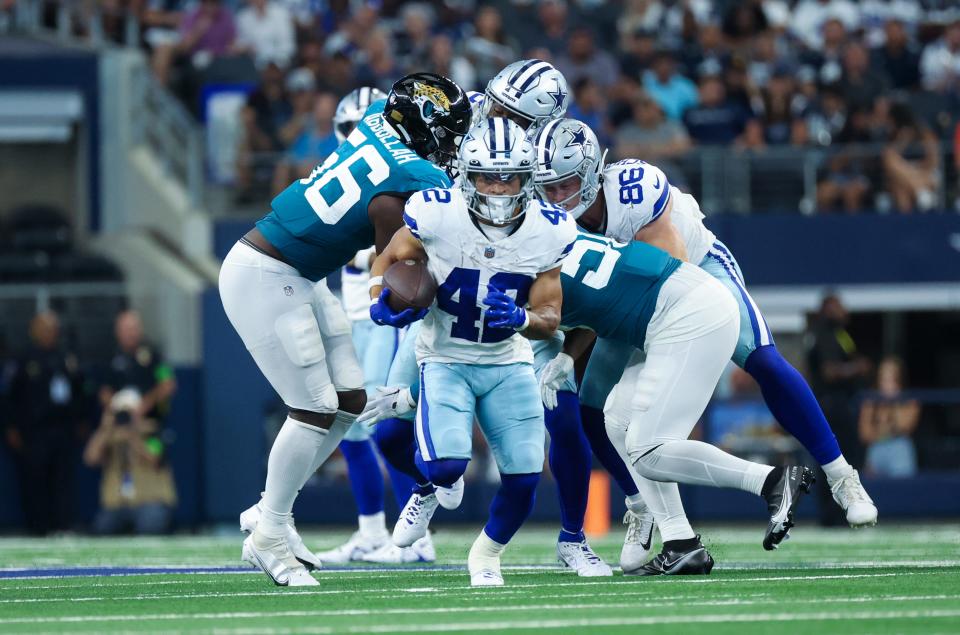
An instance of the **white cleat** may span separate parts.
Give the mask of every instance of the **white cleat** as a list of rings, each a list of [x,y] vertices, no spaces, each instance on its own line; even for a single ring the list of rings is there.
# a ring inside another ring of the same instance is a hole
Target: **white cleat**
[[[242,559],[267,574],[277,586],[296,587],[319,586],[319,582],[310,575],[306,568],[294,556],[284,538],[272,540],[253,533],[244,540],[242,552]]]
[[[471,571],[471,586],[476,587],[500,587],[504,586],[504,580],[502,576],[499,572],[488,569],[482,569],[475,572]]]
[[[652,540],[655,523],[652,513],[647,509],[640,513],[636,513],[628,509],[623,519],[623,523],[627,525],[626,533],[620,556],[620,567],[625,573],[639,570],[650,558]]]
[[[445,509],[450,510],[458,509],[462,501],[464,493],[464,479],[462,475],[450,488],[436,486],[436,495],[439,505]]]
[[[353,534],[347,542],[331,550],[317,553],[317,557],[323,562],[330,564],[344,564],[357,561],[364,561],[364,557],[390,544],[390,535],[385,529],[380,533],[374,536],[363,535],[359,530]]]
[[[393,543],[399,547],[409,547],[418,540],[427,535],[429,524],[439,504],[436,495],[432,493],[424,496],[414,493],[410,498],[401,513],[394,528],[392,536]]]
[[[585,539],[581,542],[558,542],[556,549],[559,562],[572,569],[581,577],[608,577],[613,575],[611,567],[599,556],[594,552]]]
[[[363,562],[387,564],[431,563],[436,560],[436,554],[430,533],[413,543],[410,547],[399,547],[389,542],[377,550],[362,557]]]
[[[834,499],[845,511],[847,521],[851,527],[873,526],[877,523],[878,511],[874,503],[861,484],[857,470],[851,470],[848,475],[830,484],[832,494]]]
[[[298,561],[309,570],[320,569],[322,565],[320,558],[307,548],[297,531],[291,515],[290,521],[287,525],[286,541],[290,549]],[[239,521],[241,531],[251,535],[259,524],[260,513],[259,503],[241,513]]]

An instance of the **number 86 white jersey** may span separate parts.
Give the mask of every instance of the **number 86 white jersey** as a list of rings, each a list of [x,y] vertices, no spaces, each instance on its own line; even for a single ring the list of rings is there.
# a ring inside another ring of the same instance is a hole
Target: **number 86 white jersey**
[[[514,297],[520,307],[526,304],[530,288],[538,274],[557,268],[574,243],[578,231],[573,219],[560,208],[534,200],[527,203],[524,217],[519,227],[510,235],[490,233],[491,240],[474,224],[461,191],[456,189],[426,189],[408,199],[404,215],[405,224],[423,245],[428,257],[428,268],[439,287],[436,300],[424,320],[416,346],[418,363],[423,361],[499,365],[520,362],[532,363],[533,357],[530,342],[513,329],[489,327],[483,302],[489,284]]]
[[[606,166],[603,171],[603,189],[606,202],[607,224],[605,235],[621,242],[630,242],[639,230],[658,219],[672,203],[671,220],[684,242],[689,262],[699,264],[716,239],[715,235],[703,225],[703,215],[695,198],[671,185],[661,169],[638,159],[627,159]]]

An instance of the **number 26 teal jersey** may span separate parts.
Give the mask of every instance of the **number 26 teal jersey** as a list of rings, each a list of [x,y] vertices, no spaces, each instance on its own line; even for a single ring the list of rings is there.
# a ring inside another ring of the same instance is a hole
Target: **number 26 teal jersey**
[[[313,281],[322,279],[348,262],[357,251],[374,243],[374,228],[368,217],[368,206],[375,196],[390,193],[405,196],[422,189],[450,187],[450,181],[445,171],[421,157],[402,143],[383,118],[384,99],[371,105],[358,125],[344,143],[306,178],[293,182],[271,202],[272,211],[256,224],[264,236],[301,275]]]
[[[661,287],[668,277],[680,266],[681,262],[660,249],[641,242],[621,243],[608,238],[581,232],[561,267],[561,280],[563,296],[561,323],[566,328],[587,327],[602,337],[609,338],[641,348],[645,343],[647,327],[653,315]]]

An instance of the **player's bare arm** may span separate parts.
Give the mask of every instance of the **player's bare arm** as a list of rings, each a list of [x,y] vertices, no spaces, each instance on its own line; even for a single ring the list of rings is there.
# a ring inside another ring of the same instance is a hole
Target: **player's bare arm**
[[[539,274],[530,289],[527,311],[529,323],[527,327],[519,332],[529,339],[547,339],[553,336],[559,325],[562,302],[562,291],[560,279],[560,266],[553,269]]]
[[[640,229],[635,235],[635,239],[657,247],[665,251],[674,257],[683,261],[688,261],[688,257],[683,240],[671,219],[673,201],[669,200],[666,209],[657,219]]]
[[[405,226],[394,232],[392,238],[380,254],[374,261],[370,270],[371,278],[374,279],[382,276],[390,266],[396,262],[404,260],[411,260],[426,261],[427,255],[422,244]],[[383,284],[373,284],[370,288],[370,294],[371,300],[379,297]]]
[[[563,353],[569,355],[573,360],[577,360],[584,355],[590,346],[596,339],[596,335],[592,330],[584,328],[575,328],[564,333]]]
[[[393,194],[386,194],[374,197],[368,207],[368,216],[374,228],[376,253],[381,254],[403,223],[403,210],[406,203],[406,197]]]

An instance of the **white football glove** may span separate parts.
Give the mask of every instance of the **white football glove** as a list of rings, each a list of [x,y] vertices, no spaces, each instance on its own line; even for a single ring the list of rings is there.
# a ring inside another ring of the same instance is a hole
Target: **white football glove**
[[[557,392],[575,366],[573,358],[565,353],[561,352],[553,359],[545,365],[540,375],[540,389],[542,401],[547,409],[552,410],[557,407]]]
[[[373,425],[385,419],[398,417],[407,413],[416,407],[417,403],[413,398],[409,387],[395,386],[391,387],[383,386],[377,386],[376,394],[368,398],[365,408],[357,418],[357,422],[366,425]]]

